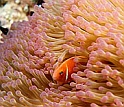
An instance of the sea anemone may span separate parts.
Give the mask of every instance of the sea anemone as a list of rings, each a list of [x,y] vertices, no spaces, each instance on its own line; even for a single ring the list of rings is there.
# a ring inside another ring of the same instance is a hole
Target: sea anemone
[[[122,0],[44,0],[43,8],[36,5],[34,8],[35,12],[32,16],[30,16],[28,21],[13,23],[10,30],[7,35],[4,35],[2,41],[4,42],[0,44],[0,90],[0,105],[3,107],[25,107],[23,106],[32,107],[124,107],[124,71],[123,73],[124,65],[124,29],[123,31],[124,25],[124,7],[123,9],[124,1]],[[63,61],[74,56],[85,56],[87,59],[77,59],[77,64],[74,69],[78,71],[70,76],[74,80],[68,83],[61,85],[58,84],[53,80],[52,75],[56,67],[60,65]]]

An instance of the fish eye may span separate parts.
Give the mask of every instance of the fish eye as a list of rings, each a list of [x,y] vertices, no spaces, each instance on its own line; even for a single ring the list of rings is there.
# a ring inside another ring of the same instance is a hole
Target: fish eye
[[[65,72],[62,71],[58,73],[60,74],[61,75]]]

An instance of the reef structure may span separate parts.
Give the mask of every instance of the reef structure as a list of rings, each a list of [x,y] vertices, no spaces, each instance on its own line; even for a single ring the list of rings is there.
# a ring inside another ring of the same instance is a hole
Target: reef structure
[[[0,45],[0,105],[3,107],[59,107],[122,107],[124,106],[124,71],[123,73],[124,65],[124,29],[123,31],[124,25],[124,7],[123,9],[124,1],[122,0],[44,0],[43,8],[36,5],[34,8],[34,14],[30,16],[28,21],[13,23],[10,30],[7,35],[3,35],[2,43]],[[63,85],[59,85],[53,80],[52,75],[56,67],[64,61],[73,56],[85,56],[87,59],[75,59],[79,64],[75,66],[74,70],[78,72],[71,75],[74,81]]]

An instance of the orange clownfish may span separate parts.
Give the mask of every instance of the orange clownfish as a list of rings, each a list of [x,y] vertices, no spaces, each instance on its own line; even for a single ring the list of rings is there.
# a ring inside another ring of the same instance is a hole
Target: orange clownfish
[[[73,57],[72,57],[64,61],[60,66],[56,68],[53,74],[53,80],[57,81],[58,84],[68,83],[68,82],[72,81],[71,74],[75,72],[73,69],[75,67],[75,63],[74,58],[77,57],[85,58],[87,57],[81,56],[77,56]]]

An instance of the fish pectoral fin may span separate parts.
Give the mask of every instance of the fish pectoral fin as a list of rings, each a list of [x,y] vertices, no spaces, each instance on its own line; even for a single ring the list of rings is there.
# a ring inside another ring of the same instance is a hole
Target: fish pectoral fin
[[[68,80],[69,72],[67,65],[66,66],[66,80],[65,78],[66,82]]]
[[[58,86],[59,85],[63,85],[63,82],[57,81]]]

